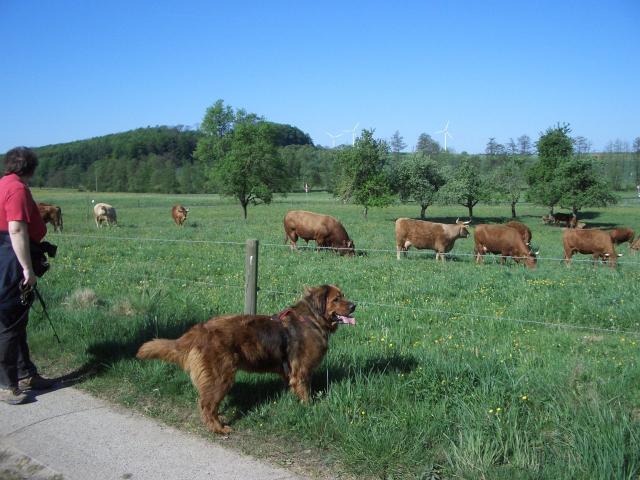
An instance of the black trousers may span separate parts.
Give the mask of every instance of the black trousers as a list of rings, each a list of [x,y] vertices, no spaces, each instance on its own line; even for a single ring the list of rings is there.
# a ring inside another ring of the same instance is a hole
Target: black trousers
[[[16,387],[19,380],[33,375],[37,372],[35,365],[31,362],[27,342],[27,328],[29,308],[28,306],[17,305],[13,310],[6,310],[0,309],[0,388]]]
[[[27,327],[29,310],[30,306],[20,304],[20,292],[19,287],[23,280],[21,267],[11,245],[8,234],[0,231],[0,388],[5,388],[17,386],[18,380],[34,375],[37,371],[35,365],[31,362],[27,342]]]

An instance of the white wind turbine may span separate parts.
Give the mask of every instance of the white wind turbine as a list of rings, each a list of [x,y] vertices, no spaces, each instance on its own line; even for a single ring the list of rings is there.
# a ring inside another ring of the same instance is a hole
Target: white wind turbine
[[[435,132],[436,134],[443,133],[444,135],[444,150],[446,153],[447,149],[447,136],[453,139],[454,138],[448,131],[449,121],[447,121],[446,126],[442,130]]]
[[[352,146],[355,145],[356,131],[359,125],[359,122],[357,122],[353,129],[349,130],[343,130],[343,132],[348,133],[350,132],[352,135]]]
[[[335,147],[336,139],[337,138],[341,137],[344,134],[342,133],[335,135],[332,134],[328,132],[325,132],[327,135],[331,137],[332,141],[332,148],[334,148]]]

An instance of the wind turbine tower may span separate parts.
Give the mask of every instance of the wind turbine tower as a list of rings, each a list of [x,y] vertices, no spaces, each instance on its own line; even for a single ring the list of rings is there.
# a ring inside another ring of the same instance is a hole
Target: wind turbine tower
[[[436,134],[443,133],[444,135],[444,150],[446,153],[447,149],[447,137],[454,138],[448,131],[449,121],[447,121],[446,126],[442,130],[435,132]]]
[[[342,133],[335,135],[332,134],[328,132],[324,132],[332,139],[332,148],[335,148],[336,138],[338,138],[342,136],[343,135]]]
[[[355,145],[356,131],[359,125],[359,122],[357,122],[353,129],[349,130],[344,130],[342,131],[346,133],[350,132],[352,135],[352,146]]]

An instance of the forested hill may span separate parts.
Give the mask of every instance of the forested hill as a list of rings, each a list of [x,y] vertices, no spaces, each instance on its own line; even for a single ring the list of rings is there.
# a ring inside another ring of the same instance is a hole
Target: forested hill
[[[180,127],[157,126],[139,129],[78,141],[35,148],[39,158],[39,164],[32,182],[32,186],[63,187],[104,191],[181,193],[196,193],[205,191],[204,166],[194,163],[193,154],[201,132]],[[277,128],[277,144],[281,147],[292,145],[313,145],[309,135],[290,125],[274,124]]]

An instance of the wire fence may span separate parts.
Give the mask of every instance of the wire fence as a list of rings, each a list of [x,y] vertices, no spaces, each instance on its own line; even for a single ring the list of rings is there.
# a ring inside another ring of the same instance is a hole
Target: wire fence
[[[599,327],[580,325],[562,322],[552,322],[541,320],[474,313],[411,305],[392,304],[375,302],[365,299],[351,298],[359,307],[381,309],[397,309],[428,313],[441,316],[466,318],[507,323],[533,325],[549,328],[568,330],[584,331],[596,333],[636,336],[640,337],[640,331],[629,330],[625,329]],[[145,279],[153,278],[159,281],[176,283],[185,286],[190,284],[204,286],[210,288],[222,288],[244,290],[244,285],[221,283],[219,281],[173,277],[169,276],[144,273],[119,272],[109,269],[108,275],[130,279],[133,277]],[[259,287],[258,294],[270,294],[284,297],[291,303],[300,296],[300,292],[291,290],[277,290]],[[87,266],[71,264],[59,264],[57,268],[76,270],[77,271],[85,268]]]
[[[176,239],[147,237],[109,236],[92,235],[71,234],[61,233],[58,237],[107,240],[113,241],[115,240],[145,242],[185,243],[190,244],[233,245],[244,246],[245,242],[210,240]],[[371,253],[382,254],[390,254],[397,255],[398,251],[394,249],[366,248],[358,248],[355,254],[367,254]],[[338,251],[347,249],[308,245],[300,245],[296,247],[301,250]],[[446,258],[475,258],[477,254],[469,253],[449,252],[444,254]],[[414,250],[406,252],[409,254],[430,257],[435,257],[435,253],[427,249],[425,250]],[[264,243],[260,243],[261,247],[284,249],[291,249],[290,245],[286,244]],[[554,257],[536,256],[536,261],[564,262],[566,258]],[[632,266],[635,267],[640,266],[640,261],[630,261],[622,260],[617,262],[618,265]],[[593,258],[572,258],[570,262],[594,264]],[[515,258],[521,259],[524,257],[516,257]]]

